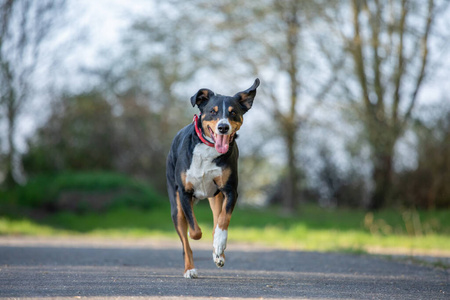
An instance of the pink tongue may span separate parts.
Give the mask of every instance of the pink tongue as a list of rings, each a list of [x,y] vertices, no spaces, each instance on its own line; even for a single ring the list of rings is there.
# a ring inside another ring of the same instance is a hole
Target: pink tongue
[[[229,146],[230,135],[217,135],[215,139],[215,147],[216,151],[222,154],[228,152]]]

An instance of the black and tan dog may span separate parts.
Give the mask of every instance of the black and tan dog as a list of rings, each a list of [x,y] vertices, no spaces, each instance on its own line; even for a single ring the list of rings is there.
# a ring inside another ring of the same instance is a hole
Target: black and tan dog
[[[188,228],[190,238],[197,240],[202,237],[202,232],[197,223],[193,210],[194,200],[208,198],[213,214],[214,223],[213,240],[213,260],[218,267],[223,267],[225,262],[224,252],[227,242],[227,231],[231,216],[237,200],[238,176],[237,172],[238,148],[235,141],[237,132],[243,123],[243,116],[252,106],[260,81],[257,78],[250,88],[231,97],[229,96],[217,95],[209,89],[200,89],[191,99],[192,106],[197,105],[200,111],[200,118],[194,116],[194,122],[178,132],[173,141],[167,160],[167,184],[171,207],[171,216],[182,243],[185,266],[184,277],[189,278],[194,278],[198,276],[194,265],[193,256],[188,239]]]

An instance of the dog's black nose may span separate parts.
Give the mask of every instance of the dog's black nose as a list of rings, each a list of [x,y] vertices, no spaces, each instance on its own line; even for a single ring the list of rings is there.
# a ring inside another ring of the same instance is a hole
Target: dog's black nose
[[[228,133],[229,129],[229,125],[225,123],[221,123],[217,125],[219,126],[217,127],[219,132],[222,134],[224,134]]]

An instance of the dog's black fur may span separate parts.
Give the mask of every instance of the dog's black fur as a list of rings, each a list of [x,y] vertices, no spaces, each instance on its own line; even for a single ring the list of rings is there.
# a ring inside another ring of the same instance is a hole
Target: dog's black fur
[[[195,218],[193,210],[193,202],[195,198],[208,198],[214,215],[214,230],[219,229],[215,240],[213,258],[219,267],[223,266],[228,224],[237,199],[237,190],[238,182],[237,163],[239,152],[235,141],[236,134],[243,122],[243,115],[251,108],[260,82],[256,79],[252,87],[231,97],[227,96],[217,95],[209,89],[201,89],[190,99],[193,106],[197,105],[201,113],[196,124],[192,123],[180,130],[174,139],[167,160],[167,167],[166,172],[168,193],[170,198],[172,219],[182,242],[185,264],[185,277],[190,278],[198,277],[194,267],[192,254],[187,237],[188,226],[190,238],[199,239],[202,235]],[[214,143],[215,149],[204,144],[196,132],[195,125],[199,128],[209,141]]]

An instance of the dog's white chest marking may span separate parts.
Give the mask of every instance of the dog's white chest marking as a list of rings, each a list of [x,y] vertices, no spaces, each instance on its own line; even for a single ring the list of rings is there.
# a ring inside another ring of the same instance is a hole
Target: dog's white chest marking
[[[222,175],[222,168],[218,166],[212,161],[220,155],[222,155],[215,150],[216,149],[201,143],[195,146],[193,153],[192,161],[190,166],[186,173],[186,182],[192,184],[194,189],[194,196],[198,199],[202,199],[210,197],[213,197],[217,190],[217,187],[213,180],[217,177]]]

